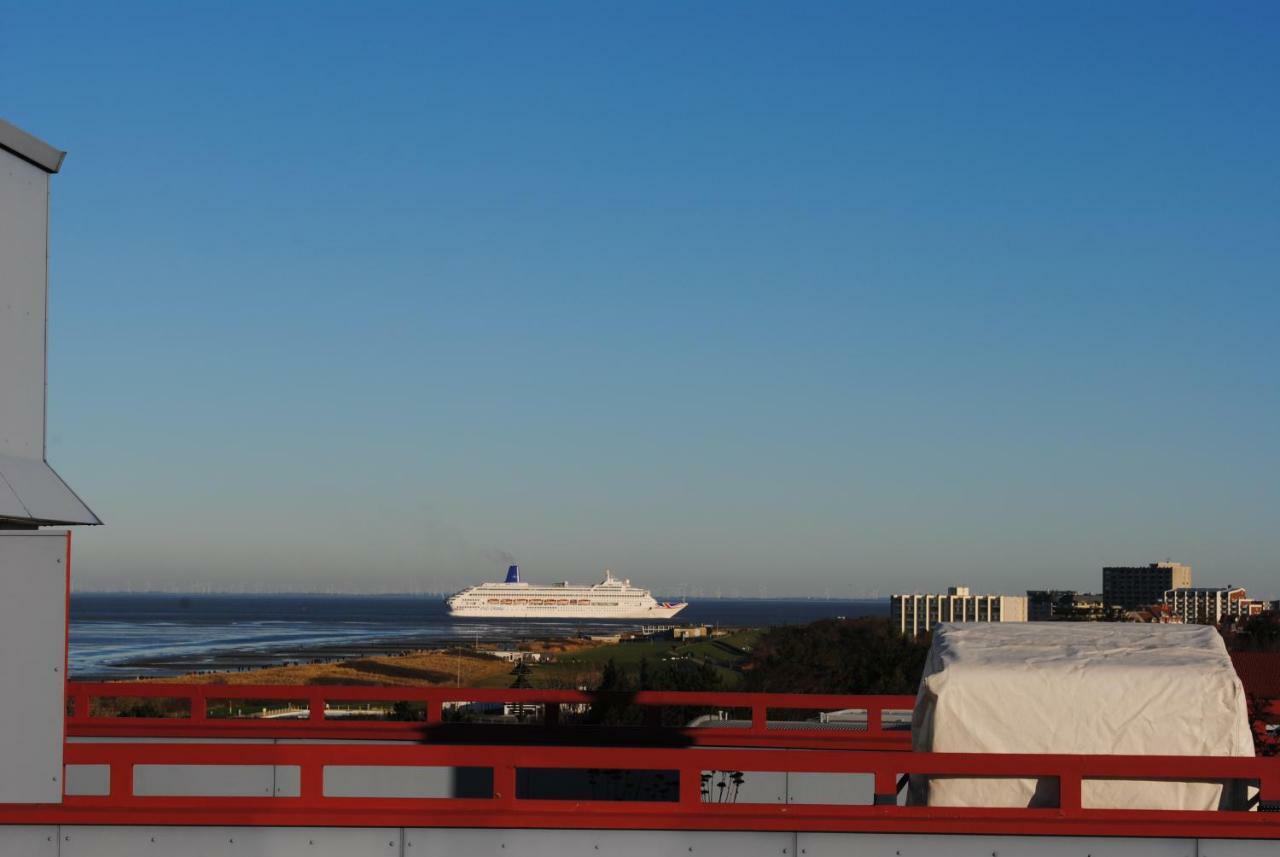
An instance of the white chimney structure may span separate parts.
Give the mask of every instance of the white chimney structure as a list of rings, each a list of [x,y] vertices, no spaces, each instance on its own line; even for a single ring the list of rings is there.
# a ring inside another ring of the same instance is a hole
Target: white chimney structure
[[[0,803],[56,804],[62,802],[67,622],[71,533],[42,527],[101,523],[45,460],[49,179],[61,166],[64,153],[0,119],[0,690]]]

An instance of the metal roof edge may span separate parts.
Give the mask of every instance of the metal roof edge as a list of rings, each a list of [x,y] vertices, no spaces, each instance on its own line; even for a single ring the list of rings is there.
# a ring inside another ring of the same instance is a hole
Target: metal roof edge
[[[69,525],[98,525],[102,522],[46,461],[0,453],[0,522],[30,526]]]
[[[58,173],[67,153],[59,150],[8,122],[0,117],[0,148],[17,156],[50,173]]]
[[[81,524],[95,526],[101,525],[104,523],[100,517],[90,509],[79,495],[57,472],[45,458],[44,462],[49,471],[63,486],[80,505],[92,520],[86,520],[75,522]]]

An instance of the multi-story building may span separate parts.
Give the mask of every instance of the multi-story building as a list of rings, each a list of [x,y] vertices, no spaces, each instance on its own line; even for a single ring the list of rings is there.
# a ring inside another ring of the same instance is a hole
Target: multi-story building
[[[1190,587],[1170,589],[1164,594],[1163,601],[1175,615],[1180,616],[1184,623],[1218,624],[1228,617],[1257,615],[1263,612],[1263,602],[1249,599],[1243,587]]]
[[[1053,619],[1054,607],[1062,603],[1076,593],[1074,591],[1060,590],[1027,590],[1028,606],[1028,621],[1048,621]]]
[[[1110,613],[1105,607],[1102,596],[1098,594],[1061,590],[1034,590],[1027,592],[1029,621],[1098,621],[1108,618]]]
[[[1102,595],[1097,593],[1073,593],[1069,600],[1055,607],[1053,615],[1054,619],[1066,621],[1099,621],[1117,616],[1120,611],[1111,611],[1106,608]]]
[[[1103,572],[1103,598],[1106,608],[1117,607],[1127,610],[1133,610],[1143,606],[1160,603],[1168,590],[1191,587],[1192,581],[1191,566],[1167,561],[1144,566],[1128,567],[1104,567]]]
[[[1011,595],[971,595],[968,586],[949,587],[947,594],[896,594],[891,597],[891,613],[894,624],[902,634],[914,637],[930,631],[935,624],[942,622],[1026,622],[1028,615],[1028,597]]]

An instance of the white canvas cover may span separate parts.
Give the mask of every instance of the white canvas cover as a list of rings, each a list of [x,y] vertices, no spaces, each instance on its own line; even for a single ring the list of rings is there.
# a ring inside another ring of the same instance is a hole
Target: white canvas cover
[[[1114,623],[944,623],[935,629],[913,716],[913,748],[918,751],[950,752],[1254,756],[1244,692],[1217,629],[1209,626]],[[1085,780],[1081,797],[1085,808],[1203,809],[1238,808],[1242,798],[1237,784],[1224,793],[1222,784]],[[935,806],[1057,806],[1057,780],[913,777],[910,802]]]

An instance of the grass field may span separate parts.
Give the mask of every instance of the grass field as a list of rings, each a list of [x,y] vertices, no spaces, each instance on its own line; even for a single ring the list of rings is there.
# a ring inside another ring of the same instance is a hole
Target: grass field
[[[682,643],[670,640],[657,640],[603,645],[561,655],[555,663],[535,665],[531,678],[536,687],[559,687],[594,686],[608,661],[613,660],[616,666],[628,672],[637,672],[642,659],[655,664],[666,658],[687,658],[712,666],[720,676],[725,688],[730,690],[740,684],[741,674],[738,668],[748,658],[751,648],[762,632],[754,629],[735,632],[727,637]]]
[[[241,671],[192,674],[155,681],[189,684],[262,685],[336,685],[399,686],[452,686],[460,683],[464,686],[508,686],[511,664],[492,657],[461,650],[456,652],[434,651],[414,652],[406,655],[369,657],[324,664],[302,664]]]
[[[507,687],[511,686],[513,664],[479,652],[463,649],[422,651],[403,655],[367,657],[332,663],[292,665],[240,671],[191,674],[160,681],[196,684],[261,685],[338,685]],[[551,688],[595,687],[606,664],[611,660],[621,669],[635,673],[644,658],[654,665],[668,658],[688,658],[715,668],[727,690],[736,687],[742,678],[739,669],[762,631],[745,629],[722,638],[684,642],[665,640],[603,644],[574,640],[547,640],[528,644],[525,648],[555,657],[555,662],[533,664],[530,678],[534,687]]]

